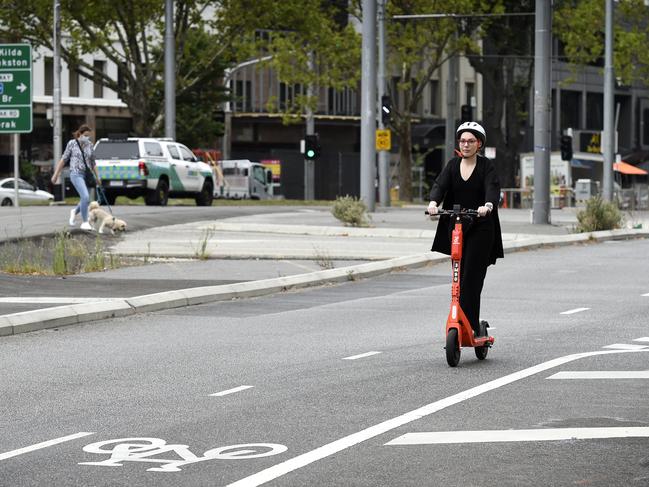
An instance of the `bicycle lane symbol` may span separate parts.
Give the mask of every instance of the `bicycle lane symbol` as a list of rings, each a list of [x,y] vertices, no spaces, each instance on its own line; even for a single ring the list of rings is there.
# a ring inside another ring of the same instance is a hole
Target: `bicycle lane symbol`
[[[148,468],[147,471],[160,472],[179,472],[183,466],[208,460],[240,460],[258,458],[276,455],[285,452],[288,448],[284,445],[268,443],[255,443],[224,446],[206,450],[200,458],[189,450],[188,445],[168,444],[163,439],[142,437],[140,438],[125,438],[102,441],[86,445],[82,451],[98,454],[110,454],[110,458],[96,462],[79,462],[79,465],[88,465],[112,467],[123,466],[123,462],[137,462],[158,463],[163,465],[156,467]],[[174,452],[181,460],[175,459],[153,458],[151,457]]]

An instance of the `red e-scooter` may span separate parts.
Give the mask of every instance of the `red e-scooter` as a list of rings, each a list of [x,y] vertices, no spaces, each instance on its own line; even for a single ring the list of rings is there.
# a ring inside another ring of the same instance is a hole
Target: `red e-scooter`
[[[454,205],[452,210],[438,209],[438,215],[450,215],[454,218],[455,222],[451,237],[452,289],[451,298],[451,306],[446,325],[446,358],[449,366],[454,367],[459,364],[461,352],[461,347],[473,347],[477,358],[483,360],[487,357],[488,351],[494,342],[494,338],[487,335],[488,322],[480,321],[480,330],[484,336],[475,336],[469,321],[460,306],[461,276],[461,264],[463,245],[463,235],[461,218],[466,217],[477,217],[477,210],[462,210],[459,205]]]

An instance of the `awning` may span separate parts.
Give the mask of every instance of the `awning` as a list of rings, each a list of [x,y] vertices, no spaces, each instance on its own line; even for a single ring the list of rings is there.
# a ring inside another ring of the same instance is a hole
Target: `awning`
[[[613,163],[613,169],[621,173],[629,175],[646,175],[649,173],[642,169],[627,163],[623,161],[619,162]]]

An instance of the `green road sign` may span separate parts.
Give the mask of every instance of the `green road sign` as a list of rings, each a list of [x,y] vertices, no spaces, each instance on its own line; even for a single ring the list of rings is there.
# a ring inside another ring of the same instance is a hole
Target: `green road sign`
[[[0,44],[0,133],[28,133],[32,131],[32,59],[31,44]]]

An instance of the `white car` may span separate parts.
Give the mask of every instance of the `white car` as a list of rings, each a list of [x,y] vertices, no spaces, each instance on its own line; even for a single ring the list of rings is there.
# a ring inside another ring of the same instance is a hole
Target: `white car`
[[[18,179],[18,185],[19,201],[20,205],[39,203],[46,203],[54,200],[53,194],[45,191],[36,189],[33,185],[21,179]],[[15,178],[8,178],[0,180],[0,206],[15,206],[16,204],[15,198],[16,196],[14,185]]]

